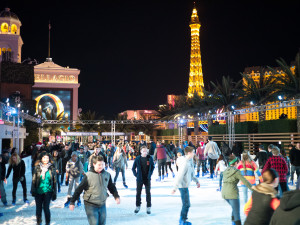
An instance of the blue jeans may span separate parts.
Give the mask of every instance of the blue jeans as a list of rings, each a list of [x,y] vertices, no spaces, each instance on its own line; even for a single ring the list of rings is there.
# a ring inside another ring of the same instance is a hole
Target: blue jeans
[[[228,202],[227,203],[231,205],[232,209],[232,215],[233,221],[239,221],[240,219],[240,203],[239,199],[224,199]]]
[[[92,225],[105,225],[106,223],[106,207],[105,203],[104,205],[100,207],[96,207],[85,204],[85,209],[89,224]]]
[[[114,179],[114,183],[116,183],[119,173],[120,171],[122,174],[123,183],[126,183],[125,178],[125,169],[123,169],[116,167],[116,173]]]
[[[223,172],[220,173],[219,184],[220,189],[222,187],[223,173]]]
[[[245,186],[240,187],[242,188],[242,190],[244,198],[244,202],[247,203],[248,201],[248,188],[249,187]]]
[[[190,207],[190,203],[189,192],[188,188],[179,188],[179,189],[181,196],[182,204],[182,208],[180,216],[183,221],[186,221],[187,219],[187,215]]]

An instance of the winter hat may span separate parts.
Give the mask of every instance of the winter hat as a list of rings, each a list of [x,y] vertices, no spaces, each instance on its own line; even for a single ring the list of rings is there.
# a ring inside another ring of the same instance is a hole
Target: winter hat
[[[41,141],[40,143],[39,141],[36,145],[36,147],[41,147],[42,145]]]
[[[71,155],[72,158],[74,154],[75,155],[77,156],[77,154],[74,150]]]

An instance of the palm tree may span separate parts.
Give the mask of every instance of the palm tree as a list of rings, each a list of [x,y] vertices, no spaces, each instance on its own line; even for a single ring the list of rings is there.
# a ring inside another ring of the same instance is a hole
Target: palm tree
[[[87,120],[91,120],[91,121],[95,120],[99,120],[103,119],[102,117],[97,115],[97,112],[89,110],[88,111],[80,114],[79,119],[80,121]],[[99,124],[94,123],[92,124],[86,124],[82,123],[81,125],[81,129],[84,131],[98,131],[100,128]]]
[[[275,84],[276,80],[271,76],[266,77],[263,75],[264,73],[263,69],[261,69],[259,78],[258,82],[253,79],[254,78],[250,76],[247,74],[241,74],[243,78],[243,87],[242,91],[241,102],[243,106],[249,106],[249,103],[252,102],[252,104],[259,105],[264,104],[268,101],[272,99],[272,93],[274,93],[274,89],[276,86]],[[261,121],[265,120],[265,116],[266,112],[264,111],[260,111],[258,112],[259,116],[259,121]]]
[[[281,58],[277,60],[276,61],[280,67],[280,70],[282,70],[284,74],[283,76],[278,76],[277,78],[279,82],[278,83],[278,89],[275,94],[282,94],[288,99],[294,99],[292,98],[299,99],[300,97],[300,57],[299,52],[296,56],[295,61],[295,67],[294,69],[289,66],[285,61],[285,60]],[[300,131],[300,106],[297,106],[297,129],[299,133]],[[278,70],[274,68],[268,67],[272,72],[274,74],[278,74]]]

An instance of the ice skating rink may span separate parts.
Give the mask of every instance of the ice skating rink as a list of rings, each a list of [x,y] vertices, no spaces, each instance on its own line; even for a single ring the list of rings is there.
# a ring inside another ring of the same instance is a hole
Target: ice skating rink
[[[129,188],[124,189],[120,172],[117,183],[117,187],[121,200],[121,204],[117,206],[111,194],[107,201],[107,225],[176,225],[178,224],[181,207],[181,198],[178,190],[175,195],[170,195],[175,178],[169,177],[162,183],[154,181],[158,177],[157,166],[155,169],[152,178],[151,188],[152,200],[152,215],[146,215],[146,200],[144,188],[142,194],[142,203],[140,212],[134,215],[136,188],[136,180],[132,173],[131,168],[134,161],[128,161],[129,167],[126,171],[126,181]],[[208,175],[204,177],[200,177],[201,188],[197,189],[194,181],[189,189],[190,195],[191,206],[188,217],[193,225],[213,225],[211,224],[226,225],[231,224],[231,207],[221,198],[221,193],[216,191],[218,187],[219,178],[207,179]],[[36,224],[35,209],[35,203],[34,199],[29,193],[31,185],[31,174],[29,171],[26,176],[27,181],[28,197],[31,205],[23,205],[22,188],[20,182],[17,191],[17,202],[16,206],[11,206],[12,196],[12,183],[5,184],[8,202],[8,206],[4,207],[1,201],[0,206],[0,212],[4,212],[4,216],[0,218],[0,224],[11,225],[32,225]],[[76,207],[74,211],[70,211],[68,208],[64,208],[64,204],[67,198],[67,186],[62,186],[61,193],[58,193],[57,200],[51,203],[51,225],[88,225],[83,203],[81,207]],[[243,211],[244,202],[242,194],[240,191],[241,216],[243,222],[245,218]],[[109,169],[108,171],[114,178],[115,172]],[[175,165],[172,166],[176,174]],[[44,215],[43,216],[43,224],[45,224]]]

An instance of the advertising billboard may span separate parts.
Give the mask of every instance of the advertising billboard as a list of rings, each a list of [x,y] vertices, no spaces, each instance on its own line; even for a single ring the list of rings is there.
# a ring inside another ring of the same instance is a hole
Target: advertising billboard
[[[52,120],[70,119],[71,118],[71,98],[72,94],[71,90],[65,90],[37,89],[33,89],[32,92],[32,97],[36,102],[36,113],[42,116],[43,119]]]

